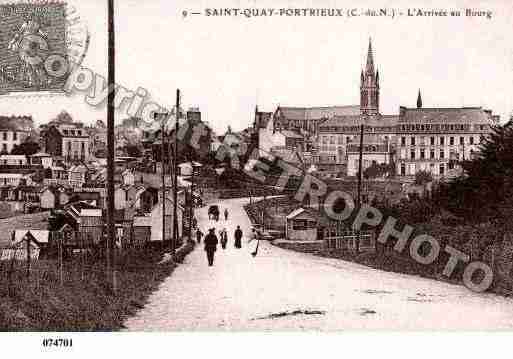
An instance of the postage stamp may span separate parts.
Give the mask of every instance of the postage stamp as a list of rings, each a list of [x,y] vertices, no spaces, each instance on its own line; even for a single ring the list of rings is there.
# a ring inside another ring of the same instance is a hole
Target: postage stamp
[[[0,94],[20,92],[62,92],[62,88],[73,66],[82,62],[87,52],[89,41],[89,34],[85,25],[77,14],[76,9],[63,2],[56,2],[41,1],[35,2],[8,4],[0,4],[0,19],[2,23],[0,30]]]

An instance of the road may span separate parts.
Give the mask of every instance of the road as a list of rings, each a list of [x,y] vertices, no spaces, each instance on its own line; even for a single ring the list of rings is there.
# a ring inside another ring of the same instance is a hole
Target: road
[[[231,211],[229,221],[220,220],[217,224],[208,220],[206,207],[197,211],[199,223],[204,233],[208,227],[226,227],[229,233],[229,241],[227,250],[218,249],[213,267],[208,267],[203,246],[198,246],[150,298],[146,306],[134,316],[125,322],[126,329],[133,331],[256,330],[260,331],[281,330],[319,330],[324,331],[366,329],[415,330],[435,329],[458,330],[513,329],[513,300],[490,294],[476,294],[464,287],[413,276],[377,270],[354,263],[285,250],[264,242],[260,244],[259,254],[254,259],[250,254],[253,246],[243,239],[243,249],[234,249],[232,235],[236,224],[240,224],[245,234],[249,232],[250,223],[242,207],[248,199],[234,199],[220,202],[221,211],[226,207]]]

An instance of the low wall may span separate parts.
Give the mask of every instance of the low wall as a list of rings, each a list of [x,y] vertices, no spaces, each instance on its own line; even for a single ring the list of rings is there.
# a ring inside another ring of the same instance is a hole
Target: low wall
[[[277,240],[272,242],[272,244],[284,249],[292,250],[309,253],[317,253],[323,250],[325,246],[324,241],[295,241],[281,240]]]

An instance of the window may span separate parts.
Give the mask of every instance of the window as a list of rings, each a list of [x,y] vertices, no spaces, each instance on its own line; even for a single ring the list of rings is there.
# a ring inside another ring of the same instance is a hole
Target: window
[[[292,226],[293,230],[306,230],[307,228],[307,220],[293,220],[293,222]]]
[[[3,140],[6,141],[7,139],[7,132],[3,132]]]
[[[411,159],[415,159],[415,151],[411,151],[410,153],[410,157]]]
[[[3,143],[5,144],[2,144],[2,150],[3,152],[7,152],[7,144]]]
[[[84,153],[85,151],[85,143],[83,142],[81,142],[81,152]]]
[[[450,146],[454,145],[454,137],[450,137],[449,140],[449,145],[452,145]]]
[[[438,158],[443,159],[444,159],[444,151],[442,148],[440,151],[440,157]]]
[[[343,136],[338,136],[338,144],[343,144]]]
[[[430,150],[430,159],[434,159],[435,157],[435,151],[434,150]]]
[[[471,136],[469,139],[469,142],[472,146],[474,143],[474,137]]]
[[[464,143],[464,137],[460,137],[459,139],[460,145],[463,145]]]
[[[403,163],[401,163],[401,175],[404,176],[406,175],[406,171],[405,164]]]
[[[13,140],[16,141],[17,139],[17,132],[13,132]]]
[[[441,165],[440,163],[439,170],[440,175],[444,175],[445,167],[443,163]]]
[[[425,159],[425,151],[426,150],[422,149],[420,151],[420,157],[421,159]]]
[[[444,137],[440,137],[440,145],[444,145]]]
[[[411,137],[411,146],[415,146],[415,137]]]
[[[431,146],[435,145],[435,137],[430,137],[430,145],[433,145]]]
[[[401,146],[405,146],[406,144],[406,137],[401,137]]]
[[[335,144],[335,136],[330,136],[330,144]]]
[[[346,143],[349,143],[351,140],[352,139],[348,136],[346,136]]]

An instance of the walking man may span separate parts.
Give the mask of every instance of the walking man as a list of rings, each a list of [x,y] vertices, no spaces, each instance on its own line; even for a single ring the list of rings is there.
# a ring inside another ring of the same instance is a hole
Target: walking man
[[[209,266],[213,266],[214,259],[214,255],[217,248],[218,240],[218,239],[215,234],[215,228],[211,228],[210,230],[209,228],[209,232],[205,237],[204,244],[204,248],[206,252],[207,256],[208,264]]]
[[[227,236],[227,232],[226,228],[223,228],[220,233],[220,238],[222,249],[226,249],[226,245],[228,240]]]
[[[226,207],[224,212],[225,220],[226,222],[228,219],[228,210]]]
[[[237,226],[237,230],[236,228],[234,235],[235,239],[234,246],[235,244],[235,248],[241,248],[241,241],[243,234],[242,229],[241,231],[240,226]]]
[[[201,239],[203,235],[203,234],[199,228],[196,229],[196,233],[197,243],[199,244],[201,243]]]

